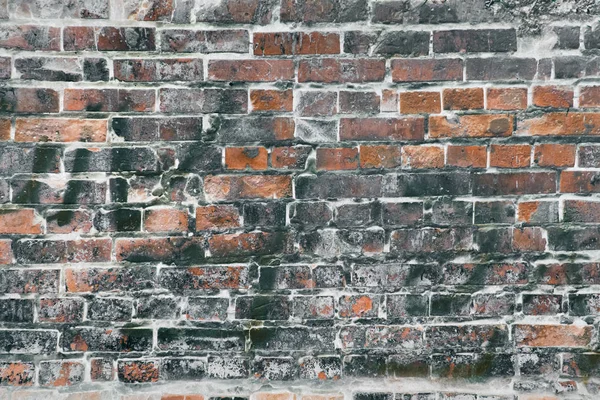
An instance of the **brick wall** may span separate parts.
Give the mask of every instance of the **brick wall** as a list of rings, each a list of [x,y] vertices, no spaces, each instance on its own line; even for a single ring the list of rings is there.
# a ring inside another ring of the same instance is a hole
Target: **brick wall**
[[[599,315],[600,309],[600,48],[599,5],[592,0],[405,0],[0,0],[0,399],[92,399],[153,400],[243,398],[254,400],[486,400],[598,398],[600,390]]]

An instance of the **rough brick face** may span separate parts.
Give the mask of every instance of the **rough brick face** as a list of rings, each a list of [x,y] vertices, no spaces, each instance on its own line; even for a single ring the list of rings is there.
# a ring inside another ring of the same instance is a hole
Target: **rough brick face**
[[[592,0],[531,1],[431,0],[0,0],[0,337],[0,399],[97,400],[520,400],[598,397],[600,285],[600,85],[600,6]]]

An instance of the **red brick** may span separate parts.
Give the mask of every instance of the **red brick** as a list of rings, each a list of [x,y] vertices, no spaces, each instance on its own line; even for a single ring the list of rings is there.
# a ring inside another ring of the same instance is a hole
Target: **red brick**
[[[381,59],[336,59],[330,58],[301,60],[299,64],[298,75],[298,82],[305,82],[340,83],[350,83],[373,82],[383,81],[385,74],[385,61]]]
[[[273,82],[283,80],[292,80],[294,77],[294,65],[293,60],[214,60],[208,62],[208,79],[216,81],[237,81],[260,82]]]
[[[63,29],[63,45],[65,51],[94,50],[96,50],[96,44],[94,28],[93,27],[75,26],[70,26]]]
[[[573,101],[574,93],[572,88],[567,86],[535,86],[533,89],[533,105],[540,107],[566,108],[573,107]]]
[[[137,360],[133,361],[127,360],[118,360],[118,380],[126,383],[133,383],[156,382],[159,380],[159,363],[151,360]]]
[[[13,255],[11,247],[11,240],[5,239],[0,239],[0,265],[11,264],[13,259]]]
[[[441,98],[439,92],[400,92],[400,112],[404,114],[425,113],[437,113],[441,112]]]
[[[169,264],[174,263],[187,263],[196,262],[204,257],[204,249],[205,243],[204,238],[198,237],[161,237],[157,238],[120,238],[115,240],[115,246],[116,260],[120,262],[124,261],[137,262],[161,262]]]
[[[107,137],[107,120],[101,119],[24,119],[18,118],[16,122],[15,141],[20,142],[74,142],[78,141],[85,142],[105,142]]]
[[[274,254],[283,252],[286,244],[286,236],[280,232],[251,232],[247,233],[221,234],[215,234],[208,239],[208,246],[211,256],[216,257],[227,257],[263,255]]]
[[[12,234],[25,235],[29,234],[33,235],[42,233],[41,223],[36,215],[35,210],[31,209],[9,210],[0,210],[0,234]]]
[[[593,335],[593,327],[589,326],[567,325],[521,325],[515,325],[515,339],[518,347],[522,347],[526,346],[533,347],[586,347],[591,344],[591,340]]]
[[[491,110],[512,110],[527,109],[527,88],[487,88],[487,108]]]
[[[459,88],[455,89],[443,89],[443,101],[445,110],[459,110],[484,109],[484,97],[483,88],[466,88],[462,89]]]
[[[71,111],[106,112],[150,112],[154,111],[156,98],[155,100],[155,90],[135,90],[113,89],[65,89],[64,94],[64,111]]]
[[[317,148],[316,161],[317,169],[322,170],[344,170],[357,169],[359,162],[359,155],[358,148]]]
[[[579,103],[579,108],[589,108],[600,107],[600,86],[584,86],[580,88]]]
[[[10,140],[11,123],[11,119],[6,119],[2,118],[4,119],[0,119],[0,141],[6,141]]]
[[[584,194],[593,193],[600,193],[600,187],[597,183],[600,179],[600,172],[594,171],[562,171],[560,177],[560,193],[580,193]]]
[[[196,231],[211,230],[218,230],[236,228],[241,227],[241,224],[239,211],[236,207],[229,205],[210,205],[196,208]]]
[[[280,91],[278,90],[250,90],[250,99],[252,106],[252,112],[289,112],[293,111],[293,89]]]
[[[516,168],[529,167],[531,159],[531,145],[501,145],[491,144],[490,161],[490,167],[509,168]]]
[[[4,384],[10,386],[32,386],[35,378],[35,371],[34,364],[30,362],[12,361],[0,363],[0,380]]]
[[[184,210],[172,208],[151,208],[144,211],[144,230],[148,232],[186,232],[188,229],[188,214],[187,210]]]
[[[60,39],[61,33],[59,27],[53,27],[33,25],[6,25],[3,29],[3,33],[0,39],[0,48],[7,49],[35,51],[60,51]]]
[[[259,175],[234,176],[222,175],[220,176],[207,176],[204,182],[204,186],[207,197],[215,201],[222,201],[229,200],[269,198],[273,199],[286,198],[291,197],[292,193],[292,181],[290,176],[284,175],[271,175],[267,176]]]
[[[310,146],[304,146],[300,145],[296,146],[276,147],[271,150],[271,167],[278,169],[304,169],[309,155],[312,150]]]
[[[227,147],[225,150],[225,165],[227,169],[236,170],[244,170],[248,169],[253,170],[266,170],[268,165],[268,153],[266,148],[262,147]]]
[[[340,139],[343,141],[347,140],[358,141],[418,140],[424,139],[425,129],[424,117],[408,117],[406,118],[342,118],[340,121]]]
[[[61,234],[78,233],[89,233],[92,227],[92,212],[85,210],[50,210],[46,216],[46,229],[47,233]]]
[[[338,33],[332,33],[312,32],[308,33],[294,32],[256,32],[253,37],[254,49],[254,54],[267,56],[274,55],[308,55],[331,54],[340,54],[340,39]]]
[[[456,119],[449,120],[446,116],[429,116],[429,133],[431,138],[454,137],[503,137],[512,135],[514,125],[512,116],[507,114],[491,114],[487,115],[465,115],[457,116]]]
[[[573,167],[575,164],[575,158],[576,146],[569,144],[536,144],[534,154],[534,160],[536,164],[542,167]]]
[[[4,88],[0,93],[1,110],[5,112],[24,113],[55,113],[59,112],[59,94],[55,89],[33,88]]]
[[[512,246],[514,251],[522,252],[539,251],[544,251],[546,247],[546,239],[544,238],[545,232],[541,228],[535,227],[525,227],[521,228],[514,228],[513,233]]]
[[[463,61],[460,59],[394,59],[391,63],[391,73],[393,82],[442,81],[463,81]]]
[[[360,164],[361,168],[395,168],[401,165],[401,147],[393,145],[365,145],[360,147]]]
[[[405,168],[417,169],[424,168],[444,168],[444,150],[442,147],[434,146],[402,146],[402,166]]]
[[[452,145],[447,147],[447,165],[459,167],[485,168],[487,165],[487,150],[486,146],[479,146],[475,145],[471,146],[458,146]]]
[[[517,130],[516,134],[530,136],[569,136],[600,135],[600,113],[560,112],[551,112],[538,117],[527,118],[518,121]]]
[[[558,204],[553,202],[529,201],[525,201],[523,202],[519,202],[518,206],[517,219],[518,222],[533,223],[539,223],[558,222]]]

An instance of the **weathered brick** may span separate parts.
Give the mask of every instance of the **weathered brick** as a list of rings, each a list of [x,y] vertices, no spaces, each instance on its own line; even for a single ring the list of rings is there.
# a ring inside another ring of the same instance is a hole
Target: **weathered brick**
[[[13,203],[20,204],[103,204],[106,200],[106,184],[102,182],[79,180],[74,180],[53,182],[52,186],[41,181],[33,180],[15,180],[11,181],[11,186],[13,195],[12,199]]]
[[[393,59],[391,65],[391,74],[393,82],[415,82],[438,81],[463,81],[463,61],[460,59]]]
[[[367,10],[368,6],[366,0],[343,0],[341,1],[327,0],[317,3],[310,0],[282,0],[281,11],[280,17],[283,22],[297,22],[312,23],[327,22],[344,23],[358,21],[366,21],[368,14]]]
[[[291,197],[292,187],[291,177],[286,175],[277,175],[267,176],[257,175],[235,176],[231,175],[229,176],[207,176],[204,182],[204,186],[207,197],[215,201],[220,201],[246,199],[271,198],[275,199],[282,198]]]
[[[492,57],[488,58],[469,58],[466,62],[466,80],[481,80],[485,81],[492,80],[497,80],[520,81],[532,80],[536,74],[537,68],[537,60],[532,58],[511,58]]]
[[[600,189],[596,184],[600,176],[596,171],[562,171],[560,177],[560,193],[597,193]]]
[[[160,110],[169,113],[211,113],[216,112],[228,114],[243,114],[247,112],[248,108],[248,96],[246,90],[195,89],[184,89],[164,88],[159,91],[160,105]]]
[[[188,211],[174,208],[150,208],[144,210],[143,229],[148,232],[184,232],[188,230]]]
[[[392,232],[390,237],[391,251],[401,253],[406,252],[410,253],[421,252],[425,253],[447,251],[463,251],[472,249],[473,239],[473,234],[470,229],[460,228],[450,228],[446,229],[438,228],[428,228],[423,230],[411,229],[396,230]]]
[[[125,27],[121,28],[113,27],[102,27],[97,33],[97,49],[100,51],[152,51],[156,49],[155,40],[155,29],[142,27]]]
[[[299,145],[299,146],[276,147],[272,148],[270,160],[272,168],[279,169],[297,169],[302,170],[304,169],[312,147]]]
[[[50,354],[56,351],[58,339],[58,332],[54,330],[25,330],[16,329],[12,330],[4,330],[0,331],[0,354]]]
[[[81,263],[106,262],[110,261],[111,257],[112,240],[108,238],[69,240],[22,239],[15,244],[15,255],[18,262],[25,263]]]
[[[165,238],[124,238],[115,240],[115,248],[116,258],[118,261],[141,262],[150,262],[154,261],[168,263],[194,263],[204,258],[204,241],[202,238],[169,237]]]
[[[19,50],[25,50],[34,51],[38,50],[47,51],[60,51],[60,37],[61,35],[60,28],[56,27],[29,25],[15,25],[11,26],[7,25],[2,28],[2,34],[0,37],[0,48]]]
[[[429,327],[426,331],[427,343],[429,347],[436,350],[440,350],[460,347],[465,350],[470,349],[477,350],[489,348],[504,348],[508,343],[508,327],[505,325],[494,325],[487,324],[483,325],[441,325]]]
[[[135,361],[119,360],[117,369],[118,379],[123,382],[128,383],[157,382],[159,378],[159,362],[152,360],[143,360]]]
[[[523,294],[523,313],[527,315],[555,315],[561,312],[562,308],[562,296],[558,295],[532,294]]]
[[[487,88],[487,108],[493,110],[512,110],[527,109],[527,88]]]
[[[340,54],[340,39],[339,34],[335,33],[312,32],[308,33],[298,32],[255,32],[253,36],[253,46],[255,55],[269,56],[284,55],[308,55],[331,54]]]
[[[208,22],[224,24],[250,23],[260,25],[268,24],[272,20],[273,16],[272,12],[276,3],[272,0],[251,0],[247,1],[231,0],[226,0],[218,3],[200,3],[196,15],[197,22]]]
[[[59,289],[59,279],[60,271],[56,269],[42,269],[28,268],[26,269],[4,269],[0,271],[2,278],[0,282],[0,287],[4,293],[24,294],[31,293],[38,293],[43,294],[58,293]],[[7,253],[5,248],[1,251],[3,264],[12,264],[12,253]],[[10,244],[10,241],[4,241],[0,242]]]
[[[216,81],[232,81],[269,82],[288,80],[293,79],[294,71],[293,61],[287,60],[275,60],[271,61],[263,60],[215,60],[208,63],[208,79]]]
[[[397,145],[361,145],[360,150],[360,168],[394,168],[401,165],[401,147]]]
[[[514,172],[510,173],[487,173],[475,174],[473,177],[473,194],[479,196],[505,195],[509,195],[552,193],[556,193],[556,174],[552,172]]]
[[[517,50],[517,37],[515,29],[474,29],[470,30],[459,30],[437,31],[433,32],[433,51],[436,53],[446,53],[459,52],[463,53],[498,52],[511,52]]]
[[[437,146],[402,146],[402,164],[403,168],[417,169],[424,168],[443,168],[444,164],[444,149]]]
[[[342,118],[340,122],[340,140],[351,140],[355,141],[360,140],[368,141],[379,140],[384,141],[393,140],[422,140],[424,137],[424,119],[420,117],[408,117],[406,118]]]
[[[42,230],[39,217],[38,217],[33,209],[24,209],[16,210],[4,209],[0,211],[0,234],[16,234],[23,235],[28,234],[33,235],[42,233]]]
[[[191,290],[214,289],[238,289],[247,288],[248,282],[248,271],[246,267],[240,266],[209,266],[207,267],[197,267],[181,268],[163,269],[160,274],[159,281],[161,286],[175,292],[181,292]]]
[[[80,64],[76,58],[50,58],[33,57],[29,58],[17,58],[14,62],[16,70],[20,79],[50,81],[67,81],[72,82],[81,81],[83,77],[83,72]]]
[[[121,81],[132,82],[143,82],[164,81],[168,82],[175,81],[195,81],[203,79],[203,63],[201,59],[187,58],[180,58],[176,59],[124,59],[114,60],[113,65],[115,78]]]
[[[112,119],[112,129],[114,134],[126,141],[175,141],[196,140],[202,138],[202,119],[198,117],[183,117],[157,118],[116,117]]]
[[[66,4],[58,4],[39,2],[40,1],[33,2],[26,0],[17,0],[10,3],[10,10],[12,17],[18,18],[60,19],[76,18],[89,19],[107,19],[109,16],[109,2],[105,0],[101,0],[96,2],[77,1]]]
[[[591,342],[591,337],[594,329],[590,326],[564,325],[526,325],[521,324],[513,326],[516,344],[519,348],[524,346],[533,347],[587,347]]]
[[[533,89],[533,105],[540,107],[566,108],[573,107],[573,100],[574,92],[570,87],[562,86],[535,86]]]
[[[222,30],[214,31],[210,30],[206,31],[181,29],[165,29],[160,32],[161,46],[161,51],[166,52],[193,53],[248,53],[249,41],[248,31],[244,30]]]
[[[475,203],[474,220],[476,224],[495,224],[514,223],[516,211],[514,203],[511,201],[479,201]]]
[[[484,94],[482,88],[466,88],[464,89],[444,89],[442,95],[443,95],[444,109],[447,110],[459,110],[482,109],[484,108]]]
[[[64,323],[77,323],[83,321],[84,309],[84,303],[83,299],[73,298],[44,298],[40,300],[40,307],[38,313],[38,317],[41,322]]]
[[[430,33],[426,31],[390,31],[388,32],[383,32],[378,39],[373,51],[376,55],[395,56],[393,55],[408,56],[421,56],[428,55],[429,51]]]
[[[76,141],[89,142],[105,142],[107,137],[107,121],[100,119],[30,119],[18,118],[16,122],[15,141],[22,142],[72,142]]]
[[[478,115],[462,115],[454,117],[450,119],[445,116],[433,116],[429,117],[429,132],[430,136],[435,138],[458,137],[504,137],[512,135],[514,128],[513,116],[506,114],[480,114]]]
[[[219,351],[228,351],[243,350],[245,341],[244,332],[240,329],[234,329],[196,328],[158,328],[158,347],[162,350],[168,350],[175,351],[179,350],[196,351],[204,351],[208,350]]]
[[[124,328],[119,329],[92,327],[77,327],[66,329],[61,336],[60,345],[63,351],[72,352],[98,351],[101,352],[121,352],[144,351],[150,350],[152,343],[152,329]]]
[[[225,150],[225,165],[227,169],[236,170],[266,170],[268,162],[268,153],[266,148],[262,147],[227,147]]]
[[[4,362],[0,363],[0,385],[5,386],[32,386],[35,376],[35,368],[33,363],[27,362],[13,361],[15,362]]]
[[[352,83],[375,82],[383,81],[385,74],[385,62],[381,59],[340,59],[326,58],[320,59],[316,58],[308,60],[300,60],[298,70],[298,82],[305,82],[334,83]]]
[[[19,113],[55,113],[59,111],[59,96],[58,92],[52,89],[20,88],[5,88],[0,89],[0,111]]]
[[[89,233],[92,228],[92,212],[85,210],[51,210],[46,215],[46,232],[48,233],[67,234],[72,232],[79,233]]]
[[[258,141],[267,142],[272,142],[290,140],[294,138],[294,134],[295,124],[293,119],[285,117],[247,117],[243,118],[222,118],[216,122],[217,139],[228,144],[254,142]]]

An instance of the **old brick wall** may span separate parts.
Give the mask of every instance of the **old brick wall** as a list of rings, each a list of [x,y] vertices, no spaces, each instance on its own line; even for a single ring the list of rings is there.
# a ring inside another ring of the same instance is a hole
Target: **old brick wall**
[[[123,400],[247,398],[254,400],[507,400],[599,397],[600,227],[600,41],[600,6],[593,0],[0,0],[0,399]]]

